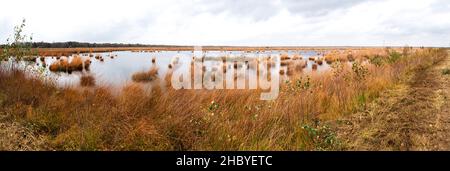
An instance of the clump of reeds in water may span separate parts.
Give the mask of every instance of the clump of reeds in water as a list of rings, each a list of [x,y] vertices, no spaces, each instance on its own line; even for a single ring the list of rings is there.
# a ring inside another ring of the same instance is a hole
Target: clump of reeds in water
[[[102,55],[101,54],[97,54],[96,56],[95,54],[95,59],[99,60],[100,62],[104,62],[104,59]]]
[[[85,70],[89,70],[91,63],[92,63],[90,59],[87,59],[84,63],[84,68]]]
[[[319,58],[317,58],[315,62],[319,65],[322,65],[323,64],[323,60]]]
[[[298,54],[294,54],[292,58],[292,60],[297,60],[301,59],[301,56]]]
[[[297,62],[296,62],[295,66],[295,70],[297,71],[301,71],[305,68],[307,67],[307,61],[305,60],[301,60]]]
[[[84,69],[89,70],[89,69],[91,62],[88,58],[84,63],[82,59],[80,56],[74,56],[70,62],[69,62],[68,58],[61,58],[50,65],[49,69],[53,72],[66,72],[81,71]]]
[[[80,86],[85,87],[91,87],[95,86],[95,78],[91,75],[82,75],[80,78]]]
[[[68,71],[69,66],[69,62],[68,62],[67,58],[61,58],[54,62],[50,65],[49,70],[53,72],[64,72]]]
[[[335,61],[334,57],[330,54],[329,54],[324,57],[324,58],[327,64],[331,64]]]
[[[141,72],[136,73],[132,75],[132,80],[136,82],[150,82],[157,79],[158,72],[158,68],[156,67],[152,67],[149,71]]]
[[[74,71],[82,71],[83,69],[83,62],[82,58],[78,56],[74,56],[69,64],[69,70]]]
[[[289,60],[290,58],[288,54],[286,53],[284,53],[280,55],[280,59],[283,60]]]

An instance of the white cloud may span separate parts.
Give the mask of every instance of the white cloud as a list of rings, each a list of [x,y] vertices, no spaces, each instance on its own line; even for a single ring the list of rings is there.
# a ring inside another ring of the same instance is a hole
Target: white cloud
[[[113,0],[96,1],[88,0],[69,1],[53,0],[34,1],[30,0],[3,1],[0,13],[0,39],[2,43],[11,32],[13,26],[18,24],[22,18],[26,18],[27,22],[26,32],[33,33],[35,41],[69,41],[165,44],[194,45],[347,45],[401,45],[450,46],[450,2],[446,0],[348,0],[341,1],[333,0],[316,0],[312,1],[300,0],[220,0],[216,1],[198,0],[129,0],[125,1]]]

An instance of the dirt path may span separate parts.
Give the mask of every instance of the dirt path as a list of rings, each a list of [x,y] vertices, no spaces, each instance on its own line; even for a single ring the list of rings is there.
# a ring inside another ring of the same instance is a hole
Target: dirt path
[[[414,77],[407,83],[396,87],[381,94],[380,98],[371,103],[364,112],[359,112],[344,120],[340,120],[337,129],[337,137],[342,142],[343,150],[430,150],[450,150],[450,75],[443,75],[443,68],[450,68],[450,57],[447,57],[445,60],[429,68],[418,71]]]

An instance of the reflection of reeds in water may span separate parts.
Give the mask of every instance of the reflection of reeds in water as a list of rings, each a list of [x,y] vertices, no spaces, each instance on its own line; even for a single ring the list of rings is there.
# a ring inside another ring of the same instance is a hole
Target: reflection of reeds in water
[[[89,75],[82,75],[80,78],[80,86],[85,87],[90,87],[95,86],[95,78],[93,76]]]
[[[280,64],[282,66],[286,66],[290,64],[291,62],[292,61],[288,61],[284,60],[285,61],[281,61]]]
[[[275,67],[276,64],[275,61],[274,61],[270,59],[268,59],[267,62],[267,67],[270,68]]]
[[[223,63],[222,65],[222,69],[223,73],[226,73],[228,68],[226,63]]]
[[[132,75],[132,80],[136,82],[149,82],[154,80],[157,79],[158,72],[158,68],[157,67],[153,67],[148,71],[142,72],[138,72]]]

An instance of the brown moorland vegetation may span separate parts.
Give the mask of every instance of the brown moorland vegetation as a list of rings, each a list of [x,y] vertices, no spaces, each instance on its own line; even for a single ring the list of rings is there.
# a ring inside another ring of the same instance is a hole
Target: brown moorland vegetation
[[[437,59],[447,55],[446,50],[434,49],[417,50],[406,55],[391,49],[379,54],[366,56],[371,63],[365,64],[355,61],[351,67],[337,63],[333,67],[332,71],[319,75],[292,74],[292,80],[281,83],[281,91],[278,99],[271,101],[259,101],[259,95],[264,90],[216,90],[208,91],[186,90],[174,90],[169,87],[164,91],[157,87],[149,91],[136,83],[124,87],[120,95],[114,96],[109,88],[100,86],[87,90],[75,88],[58,88],[52,83],[45,83],[38,77],[29,77],[19,70],[0,70],[0,114],[5,116],[4,119],[17,121],[37,134],[45,137],[48,148],[59,150],[314,150],[335,149],[338,143],[333,132],[323,121],[335,119],[355,111],[377,96],[379,92],[393,85],[420,66],[433,64]]]
[[[136,82],[149,82],[154,80],[157,79],[158,69],[157,67],[152,67],[149,71],[139,72],[136,73],[132,75],[132,80]]]

